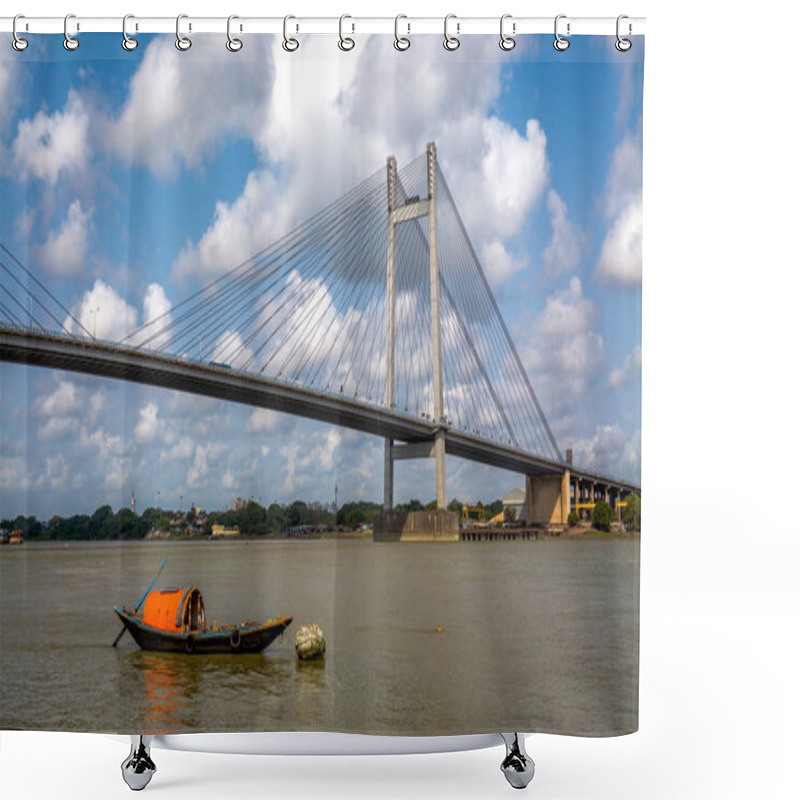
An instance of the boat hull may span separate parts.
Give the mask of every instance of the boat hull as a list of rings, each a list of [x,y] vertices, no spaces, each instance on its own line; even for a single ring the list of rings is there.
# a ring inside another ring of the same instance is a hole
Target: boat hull
[[[173,633],[162,631],[147,625],[123,609],[115,606],[116,613],[141,649],[151,651],[178,652],[191,654],[233,653],[237,654],[260,652],[276,639],[290,625],[292,616],[281,617],[276,620],[257,625],[246,625],[213,631],[197,631],[190,633]]]

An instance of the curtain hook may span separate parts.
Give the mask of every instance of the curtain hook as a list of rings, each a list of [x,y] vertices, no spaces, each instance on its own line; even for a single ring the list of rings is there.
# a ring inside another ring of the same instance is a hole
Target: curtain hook
[[[625,52],[631,49],[632,45],[631,40],[620,36],[620,22],[624,19],[629,19],[628,15],[621,15],[617,18],[616,29],[616,36],[617,40],[615,44],[616,49],[621,52]],[[629,36],[632,30],[632,26],[629,23]]]
[[[410,39],[406,37],[399,37],[399,23],[400,19],[407,19],[406,15],[402,14],[395,17],[395,38],[394,47],[399,51],[406,51],[411,45]],[[407,32],[410,33],[410,24],[407,22]]]
[[[351,15],[345,14],[339,18],[339,39],[338,46],[342,51],[349,51],[355,48],[355,41],[350,37],[343,37],[343,23],[345,19],[352,19]],[[351,23],[353,33],[355,28],[354,24]]]
[[[296,18],[292,15],[288,15],[284,18],[283,29],[283,39],[282,48],[288,52],[294,52],[299,48],[300,44],[296,38],[291,38],[287,37],[288,21]]]
[[[123,37],[121,45],[127,51],[134,51],[138,46],[138,41],[135,37],[128,37],[126,28],[128,19],[136,18],[131,14],[127,14],[123,17],[122,28]]]
[[[232,15],[228,17],[227,26],[227,38],[226,47],[231,52],[237,52],[241,50],[243,46],[242,40],[231,36],[231,21],[240,18],[236,15]]]
[[[192,47],[192,42],[190,38],[182,36],[180,32],[180,23],[181,19],[189,18],[187,14],[179,14],[176,19],[176,40],[175,45],[178,50],[185,51]]]
[[[514,49],[516,43],[513,37],[504,35],[504,24],[506,19],[512,19],[512,14],[505,14],[501,16],[500,23],[500,39],[499,46],[502,50],[507,51]],[[516,32],[515,27],[515,23],[513,23],[512,32]]]
[[[64,48],[70,51],[76,50],[79,46],[79,40],[76,38],[69,35],[68,28],[68,23],[71,18],[76,18],[76,14],[66,14],[64,21],[64,40],[63,44]]]
[[[13,38],[12,41],[12,46],[16,51],[21,52],[28,48],[29,43],[26,39],[18,36],[17,31],[17,20],[26,18],[24,15],[18,14],[13,18],[12,29]]]
[[[450,36],[448,33],[448,23],[450,19],[455,19],[457,18],[455,14],[449,14],[445,16],[444,25],[444,39],[443,44],[444,48],[450,51],[456,51],[460,45],[460,40],[455,36]],[[460,23],[457,23],[457,34],[460,28]]]
[[[568,49],[570,45],[569,39],[560,36],[558,30],[559,19],[566,19],[568,15],[560,14],[555,17],[554,30],[555,39],[554,44],[555,49],[562,52]],[[567,26],[567,35],[570,35],[570,24],[568,21]]]

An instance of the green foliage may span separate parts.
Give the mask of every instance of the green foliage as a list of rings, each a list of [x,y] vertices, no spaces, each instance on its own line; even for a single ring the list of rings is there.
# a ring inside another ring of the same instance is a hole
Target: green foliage
[[[622,510],[622,520],[628,529],[637,531],[641,529],[641,501],[639,495],[632,493],[625,498],[626,505]]]
[[[610,527],[613,516],[612,510],[609,504],[605,500],[601,500],[596,503],[592,513],[592,524],[595,529],[606,532],[610,531]]]
[[[463,504],[459,500],[454,498],[455,499],[451,500],[447,507],[448,511],[454,512],[461,516]]]
[[[571,527],[575,527],[578,523],[580,519],[579,514],[574,510],[569,513],[568,518],[568,525]]]
[[[517,512],[515,508],[511,507],[506,507],[504,510],[504,522],[512,522],[516,521],[517,516]]]

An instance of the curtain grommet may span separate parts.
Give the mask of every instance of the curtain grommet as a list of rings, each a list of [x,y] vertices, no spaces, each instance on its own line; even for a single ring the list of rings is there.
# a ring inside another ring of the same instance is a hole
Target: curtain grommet
[[[285,51],[290,52],[294,52],[299,49],[300,43],[296,38],[288,37],[287,33],[289,20],[296,19],[296,17],[292,15],[288,15],[284,18],[283,27],[283,39],[282,46]]]
[[[567,18],[568,15],[560,14],[555,17],[554,28],[554,34],[555,38],[554,43],[554,47],[557,51],[562,52],[566,51],[570,45],[569,39],[561,36],[560,35],[558,30],[559,20]],[[567,26],[567,36],[569,36],[571,24],[568,21]]]
[[[400,19],[407,19],[407,15],[401,14],[396,16],[395,21],[395,28],[394,33],[395,39],[394,44],[394,48],[399,51],[403,52],[409,49],[411,45],[410,39],[406,37],[401,37],[399,34],[399,23]],[[410,24],[407,22],[407,33],[410,33]]]
[[[17,21],[20,19],[25,19],[24,15],[19,14],[14,16],[12,24],[12,46],[18,53],[26,50],[29,45],[28,40],[19,36],[17,32]]]
[[[448,32],[448,24],[450,19],[457,19],[456,14],[447,14],[444,20],[444,38],[443,45],[445,49],[452,52],[456,50],[460,47],[460,41],[457,36],[450,36]],[[460,29],[460,23],[457,23],[456,28],[456,32],[458,33]]]
[[[239,52],[243,46],[242,40],[231,36],[231,22],[235,19],[239,19],[238,15],[230,15],[227,22],[227,35],[226,48],[231,52]]]
[[[176,40],[175,45],[178,50],[182,51],[186,51],[190,49],[192,45],[192,41],[190,38],[182,36],[180,32],[180,23],[181,19],[189,18],[187,14],[179,14],[176,19]]]
[[[127,23],[128,19],[136,18],[131,14],[127,14],[123,17],[122,26],[122,33],[123,37],[121,45],[126,51],[130,52],[134,50],[138,47],[138,40],[135,38],[127,35]]]
[[[352,19],[351,15],[345,14],[339,18],[339,38],[338,45],[339,49],[345,52],[348,52],[353,50],[355,46],[355,42],[353,38],[343,36],[343,24],[345,19]],[[351,23],[352,29],[354,33],[354,24]]]
[[[507,52],[513,50],[516,45],[515,38],[508,36],[504,33],[504,24],[506,19],[512,19],[512,14],[505,14],[501,16],[500,23],[500,38],[499,45],[500,49]],[[516,27],[515,23],[512,23],[512,33],[516,33]]]
[[[620,52],[626,52],[630,50],[632,46],[632,43],[630,39],[621,37],[620,32],[620,24],[623,19],[629,19],[628,15],[621,15],[617,18],[616,27],[616,37],[615,48]],[[632,27],[629,22],[629,36],[632,30]]]
[[[68,28],[68,24],[70,19],[76,18],[76,15],[70,13],[65,16],[64,23],[64,40],[63,45],[66,50],[71,51],[78,49],[80,43],[77,38],[69,35]]]

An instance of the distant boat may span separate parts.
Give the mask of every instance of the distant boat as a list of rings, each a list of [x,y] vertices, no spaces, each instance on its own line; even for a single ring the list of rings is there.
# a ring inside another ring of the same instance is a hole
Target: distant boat
[[[262,623],[246,622],[236,625],[207,625],[203,600],[200,591],[193,587],[179,587],[150,592],[147,596],[141,613],[131,611],[123,607],[113,607],[116,613],[139,646],[144,650],[179,652],[191,654],[218,653],[254,653],[262,651],[292,623],[292,616],[280,616]]]

